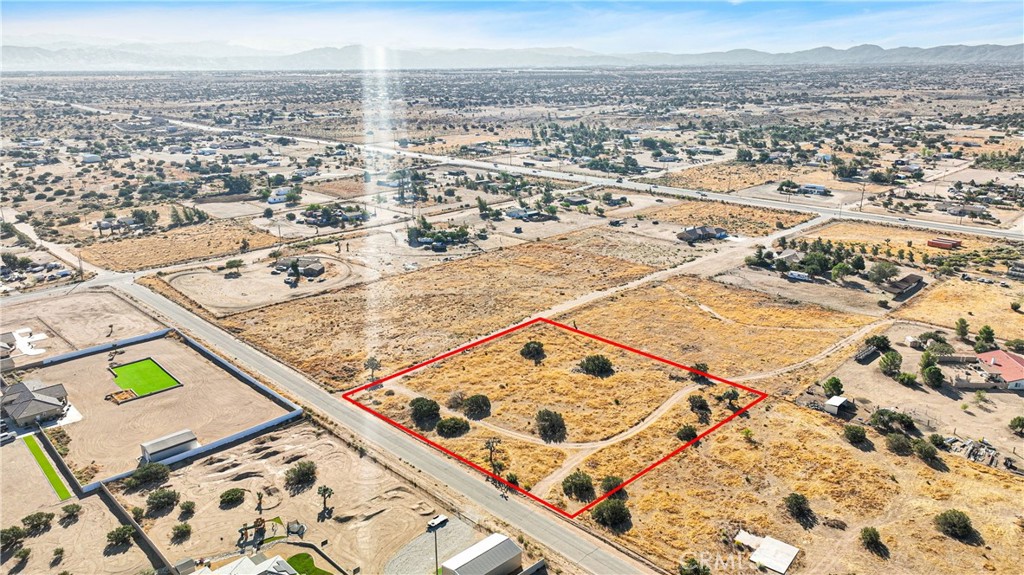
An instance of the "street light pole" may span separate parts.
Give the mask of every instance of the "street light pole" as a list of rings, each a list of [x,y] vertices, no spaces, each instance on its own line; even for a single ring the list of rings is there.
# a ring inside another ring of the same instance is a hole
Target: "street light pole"
[[[437,533],[437,528],[433,529],[434,539],[435,561],[435,575],[439,572],[438,558],[438,554]]]

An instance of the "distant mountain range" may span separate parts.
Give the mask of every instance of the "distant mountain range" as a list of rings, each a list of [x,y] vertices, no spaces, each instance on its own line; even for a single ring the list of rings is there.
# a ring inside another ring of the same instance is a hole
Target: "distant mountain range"
[[[744,49],[696,54],[676,54],[660,52],[646,52],[626,54],[604,54],[571,48],[486,49],[377,49],[357,45],[319,48],[290,54],[283,54],[215,43],[89,45],[85,44],[57,43],[46,47],[5,45],[0,48],[0,65],[5,72],[249,70],[291,70],[429,69],[502,68],[550,68],[733,65],[737,66],[842,65],[1024,64],[1024,45],[955,45],[926,48],[905,47],[886,49],[873,45],[862,45],[843,50],[826,47],[788,53],[771,53]]]

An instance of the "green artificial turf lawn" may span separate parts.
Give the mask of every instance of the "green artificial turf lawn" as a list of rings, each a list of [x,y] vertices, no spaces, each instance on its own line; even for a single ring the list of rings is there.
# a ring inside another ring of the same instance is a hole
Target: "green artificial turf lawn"
[[[132,390],[140,397],[179,385],[179,383],[150,358],[149,358],[112,368],[116,376],[115,382],[121,389]]]
[[[302,553],[293,556],[287,559],[287,563],[301,575],[332,575],[331,573],[316,567],[313,557],[307,553]]]
[[[34,436],[30,435],[26,435],[23,439],[38,464],[44,473],[60,500],[63,501],[71,498],[71,494],[58,473],[44,453]]]

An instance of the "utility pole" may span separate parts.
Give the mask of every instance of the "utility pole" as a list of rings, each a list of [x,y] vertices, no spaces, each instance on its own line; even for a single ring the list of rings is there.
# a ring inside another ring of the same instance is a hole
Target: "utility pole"
[[[433,529],[434,540],[435,560],[435,575],[439,572],[438,557],[438,549],[437,536],[438,526]]]

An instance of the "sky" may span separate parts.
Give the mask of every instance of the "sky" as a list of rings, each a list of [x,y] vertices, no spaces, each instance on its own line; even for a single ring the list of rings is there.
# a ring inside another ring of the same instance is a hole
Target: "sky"
[[[745,48],[781,53],[824,46],[846,48],[861,44],[876,44],[886,48],[905,46],[927,47],[950,44],[1015,44],[1024,42],[1024,1],[972,0],[957,2],[897,1],[783,1],[740,0],[709,2],[631,1],[570,2],[448,1],[393,2],[301,1],[95,1],[55,2],[44,0],[25,2],[5,0],[2,5],[3,44],[44,46],[56,41],[110,44],[122,42],[215,42],[276,52],[293,52],[312,48],[358,44],[396,48],[500,48],[571,47],[602,53],[654,52],[693,53]]]

